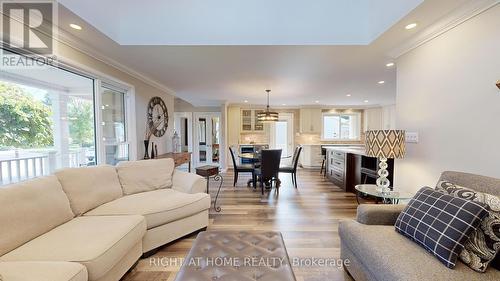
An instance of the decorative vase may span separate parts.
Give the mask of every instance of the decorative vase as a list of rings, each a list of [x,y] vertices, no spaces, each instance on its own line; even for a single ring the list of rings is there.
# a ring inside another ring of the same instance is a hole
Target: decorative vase
[[[149,155],[148,154],[149,140],[144,140],[145,153],[143,159],[150,159]]]
[[[154,159],[155,157],[155,153],[154,148],[155,146],[153,141],[151,144],[151,159]]]
[[[180,138],[176,131],[175,130],[172,139],[172,151],[173,153],[177,153],[180,152]]]

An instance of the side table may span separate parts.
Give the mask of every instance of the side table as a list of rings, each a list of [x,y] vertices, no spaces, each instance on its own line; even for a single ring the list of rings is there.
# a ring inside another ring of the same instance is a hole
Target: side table
[[[378,203],[378,199],[381,199],[382,203],[395,204],[399,204],[399,200],[405,200],[413,198],[414,194],[408,192],[400,191],[402,192],[397,191],[393,191],[383,192],[379,191],[377,185],[369,184],[361,184],[355,186],[356,194],[356,199],[359,205],[359,200],[358,198],[360,193],[366,195],[371,196],[376,198]]]
[[[220,212],[221,211],[221,207],[216,205],[217,201],[223,182],[223,178],[220,174],[218,166],[206,165],[205,166],[201,166],[196,168],[196,174],[205,177],[207,181],[207,191],[206,189],[207,194],[209,194],[209,190],[210,178],[213,177],[214,181],[220,181],[219,185],[214,202],[214,208],[216,212]]]

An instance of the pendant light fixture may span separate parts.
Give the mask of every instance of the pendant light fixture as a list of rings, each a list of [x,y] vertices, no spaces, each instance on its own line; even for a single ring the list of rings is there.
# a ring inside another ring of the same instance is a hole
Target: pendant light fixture
[[[269,123],[278,121],[278,114],[279,113],[270,111],[269,102],[269,97],[271,90],[267,89],[269,90],[266,90],[267,94],[267,106],[265,111],[263,112],[258,113],[257,116],[258,121],[265,123]]]

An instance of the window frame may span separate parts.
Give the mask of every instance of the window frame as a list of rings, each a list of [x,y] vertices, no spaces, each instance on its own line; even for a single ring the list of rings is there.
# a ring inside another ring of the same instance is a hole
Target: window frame
[[[74,72],[94,79],[94,107],[96,134],[97,165],[106,164],[105,146],[105,142],[103,139],[103,127],[97,125],[102,123],[102,115],[100,109],[102,105],[102,90],[103,86],[118,91],[122,92],[125,94],[126,130],[126,138],[129,145],[129,160],[137,160],[137,139],[135,121],[136,123],[135,102],[135,87],[112,76],[103,73],[77,62],[67,58],[58,56],[58,67],[67,68]]]
[[[361,139],[362,128],[361,127],[361,113],[356,112],[352,113],[341,113],[323,112],[321,118],[321,141],[360,141]],[[342,116],[355,116],[357,120],[357,125],[358,129],[356,138],[345,138],[342,136],[341,123]],[[324,118],[328,116],[338,116],[339,118],[339,138],[327,138],[325,137]]]
[[[58,54],[55,65],[49,65],[46,67],[53,67],[79,75],[94,80],[94,86],[93,96],[94,102],[94,132],[96,151],[96,165],[106,164],[105,149],[105,143],[103,139],[103,127],[98,125],[102,122],[101,110],[102,102],[102,85],[109,88],[125,93],[125,100],[126,136],[127,142],[129,145],[129,160],[137,160],[137,142],[136,125],[135,94],[135,88],[134,86],[115,77],[99,71],[89,66],[76,61],[62,55]],[[25,54],[21,54],[6,46],[0,46],[0,48],[17,55],[26,56]],[[30,57],[44,57],[37,54],[29,54]]]

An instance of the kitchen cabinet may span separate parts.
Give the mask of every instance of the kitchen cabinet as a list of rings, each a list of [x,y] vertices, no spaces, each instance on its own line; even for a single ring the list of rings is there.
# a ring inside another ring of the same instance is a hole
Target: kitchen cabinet
[[[300,111],[300,132],[302,133],[315,134],[320,134],[321,132],[321,122],[322,114],[321,109],[315,108],[301,108]]]
[[[264,132],[264,124],[257,119],[258,113],[263,112],[263,110],[257,109],[259,110],[249,109],[241,109],[241,132]]]
[[[380,108],[370,108],[365,110],[364,113],[365,120],[364,125],[364,131],[373,130],[381,130],[382,128],[382,108],[378,107]]]
[[[395,105],[390,105],[388,106],[366,109],[364,113],[365,124],[364,127],[364,131],[371,130],[384,130],[395,129],[395,120],[396,112]]]
[[[321,145],[302,145],[303,148],[300,157],[300,163],[303,168],[320,168],[322,163],[323,157],[321,154]]]

